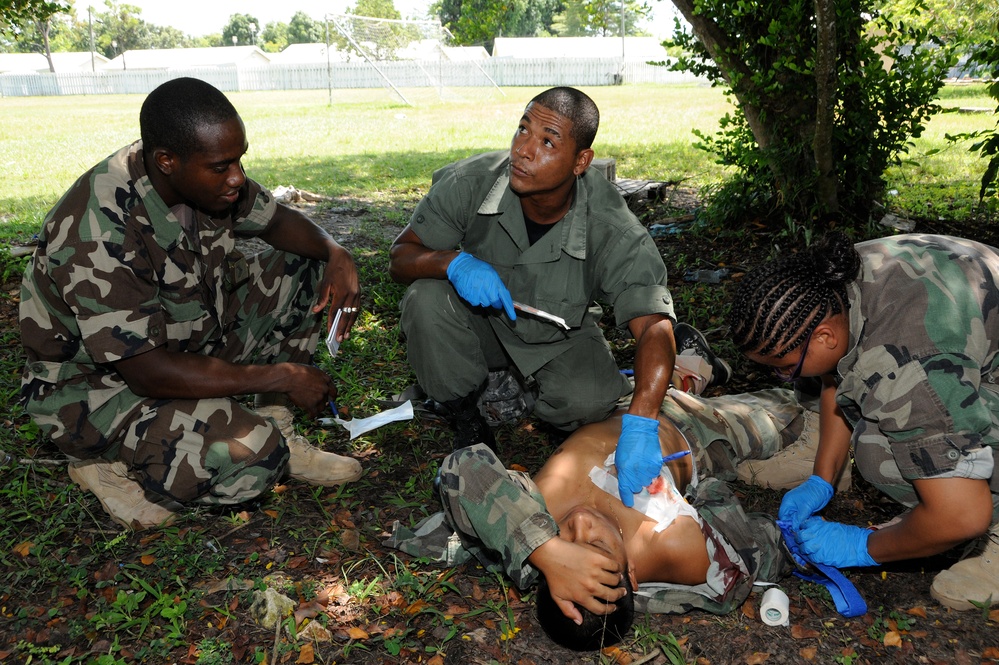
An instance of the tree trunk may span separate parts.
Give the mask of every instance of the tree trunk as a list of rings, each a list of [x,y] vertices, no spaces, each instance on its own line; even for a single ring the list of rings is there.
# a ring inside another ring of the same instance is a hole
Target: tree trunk
[[[54,63],[53,62],[49,38],[50,20],[47,18],[43,21],[37,21],[36,26],[42,37],[44,53],[48,63],[50,73],[55,73]]]
[[[837,46],[836,10],[834,0],[815,0],[815,10],[817,33],[815,70],[816,92],[816,106],[815,127],[812,148],[818,174],[817,187],[817,201],[827,215],[839,212],[838,197],[838,181],[835,171],[832,136],[835,118],[834,112],[836,99],[836,68]]]
[[[757,105],[750,103],[746,94],[749,89],[752,73],[744,62],[733,56],[737,48],[712,20],[695,12],[694,0],[671,0],[692,27],[694,35],[698,38],[718,66],[738,101],[756,141],[762,150],[766,150],[773,142],[771,134],[761,119],[761,110]]]

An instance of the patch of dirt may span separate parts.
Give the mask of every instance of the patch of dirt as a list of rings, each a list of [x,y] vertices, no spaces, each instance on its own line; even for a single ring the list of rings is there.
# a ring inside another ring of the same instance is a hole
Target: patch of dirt
[[[701,613],[639,616],[631,640],[606,653],[579,654],[554,645],[544,636],[528,603],[506,584],[470,565],[421,583],[429,586],[415,603],[394,591],[358,601],[358,591],[345,588],[346,580],[373,580],[398,573],[402,564],[419,573],[422,565],[379,544],[394,519],[407,522],[420,511],[407,491],[423,488],[434,464],[449,452],[448,433],[433,421],[416,419],[396,436],[382,438],[374,455],[400,462],[375,466],[353,486],[359,499],[344,507],[335,490],[318,493],[300,483],[290,483],[272,503],[281,508],[280,520],[258,506],[246,506],[248,522],[236,525],[224,518],[230,511],[197,511],[183,526],[199,532],[193,541],[223,548],[224,567],[210,571],[176,569],[188,586],[214,579],[263,577],[274,565],[295,589],[300,582],[320,582],[325,604],[321,611],[307,594],[298,598],[300,611],[325,612],[334,641],[317,643],[311,660],[301,645],[276,651],[278,663],[346,662],[364,665],[387,663],[469,664],[668,663],[663,652],[647,651],[673,634],[688,664],[925,663],[993,663],[999,655],[999,611],[956,613],[939,607],[927,593],[934,573],[950,564],[956,554],[847,574],[870,607],[866,616],[849,619],[839,616],[821,588],[792,577],[780,584],[790,598],[790,627],[768,627],[758,618],[762,589],[753,593],[740,610],[722,617]],[[718,302],[717,288],[728,297],[741,269],[764,261],[775,243],[786,243],[777,230],[754,224],[740,235],[686,232],[699,209],[695,191],[668,187],[664,198],[634,202],[635,211],[647,226],[662,225],[656,240],[671,271],[671,289],[679,302],[691,303],[692,321],[733,365],[734,381],[714,393],[749,391],[777,385],[771,375],[737,359],[727,346],[719,312],[696,304]],[[276,634],[259,627],[248,614],[248,593],[210,593],[198,609],[190,608],[184,639],[191,647],[174,649],[170,662],[200,663],[193,647],[211,639],[229,645],[237,663],[253,662],[254,649],[265,651],[271,664]],[[68,594],[72,590],[23,598],[14,590],[1,590],[0,653],[27,635],[35,644],[59,647],[59,657],[109,654],[109,638],[67,633],[58,620],[46,621],[45,608],[61,602],[64,613],[94,611]],[[301,208],[354,253],[372,250],[371,233],[390,239],[400,231],[395,223],[374,221],[360,202],[338,201]],[[854,524],[880,524],[901,510],[854,474],[853,488],[835,496],[826,513],[830,518]],[[536,421],[530,420],[497,429],[500,456],[531,471],[537,471],[556,446]],[[134,545],[105,556],[85,570],[92,585],[103,587],[120,566],[139,567],[147,540],[133,537]],[[80,530],[47,547],[67,552],[68,562],[75,565],[107,538],[97,530]],[[118,634],[123,662],[166,662],[167,658],[149,656],[149,640],[134,632]],[[748,510],[776,513],[782,493],[738,484],[737,489]],[[731,268],[731,275],[717,285],[682,281],[677,266],[700,269]],[[990,226],[929,224],[917,229],[994,240]],[[16,284],[9,284],[0,300],[0,322],[8,330],[16,329]],[[632,347],[607,321],[606,332],[623,366],[631,366]],[[37,618],[29,632],[10,633],[19,608]],[[326,540],[322,527],[338,535],[344,547],[315,552],[315,544]],[[504,631],[504,620],[513,617],[517,631]],[[164,561],[154,565],[173,568],[181,564]],[[445,615],[458,632],[451,637]],[[119,530],[106,519],[109,534]],[[250,241],[247,252],[260,248]],[[104,589],[113,598],[113,584]]]

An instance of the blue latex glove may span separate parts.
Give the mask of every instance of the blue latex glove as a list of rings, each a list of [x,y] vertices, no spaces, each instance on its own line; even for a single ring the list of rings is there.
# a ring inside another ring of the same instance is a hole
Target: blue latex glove
[[[807,480],[797,487],[790,490],[783,496],[778,514],[778,519],[789,523],[792,529],[797,531],[804,521],[826,506],[834,493],[834,488],[826,481],[817,475],[811,475]]]
[[[634,494],[639,492],[648,485],[659,475],[663,462],[663,457],[658,436],[658,420],[627,414],[622,417],[622,427],[615,454],[615,464],[621,502],[628,507],[634,506]]]
[[[878,565],[868,552],[867,545],[871,531],[864,528],[825,520],[819,517],[812,517],[805,520],[802,526],[795,534],[802,552],[810,561],[840,568]]]
[[[491,265],[465,252],[461,252],[447,267],[447,276],[461,298],[474,306],[484,306],[504,309],[510,320],[516,320],[512,297],[496,271]]]

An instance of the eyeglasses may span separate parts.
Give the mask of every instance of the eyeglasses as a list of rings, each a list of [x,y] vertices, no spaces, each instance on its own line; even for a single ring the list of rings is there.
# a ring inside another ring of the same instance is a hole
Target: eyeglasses
[[[802,344],[802,353],[798,362],[790,372],[782,369],[774,368],[773,371],[778,378],[784,381],[791,382],[795,381],[799,378],[802,371],[804,361],[807,354],[809,344],[814,328],[812,328],[806,336]]]

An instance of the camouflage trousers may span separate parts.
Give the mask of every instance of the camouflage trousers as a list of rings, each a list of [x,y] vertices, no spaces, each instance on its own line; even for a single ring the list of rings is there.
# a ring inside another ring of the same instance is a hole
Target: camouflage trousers
[[[725,482],[709,475],[735,478],[734,466],[744,459],[767,458],[795,440],[802,430],[801,410],[788,390],[769,390],[749,394],[707,399],[679,392],[664,404],[662,411],[684,433],[696,458],[699,482],[688,490],[687,499],[700,515],[710,558],[709,580],[696,586],[661,583],[643,584],[635,600],[640,611],[680,613],[696,608],[724,614],[739,606],[749,594],[755,581],[773,582],[790,573],[791,564],[784,551],[779,532],[770,516],[745,512]],[[487,447],[479,445],[456,451],[443,460],[439,475],[439,493],[445,511],[428,517],[411,530],[397,523],[387,545],[417,556],[431,557],[451,566],[476,559],[490,571],[505,573],[520,589],[536,582],[537,572],[526,559],[539,546],[559,532],[536,485],[526,473],[507,470]]]
[[[183,503],[234,504],[253,499],[267,491],[284,474],[288,459],[288,447],[273,420],[263,418],[233,398],[193,399],[148,399],[127,392],[115,403],[120,411],[113,415],[118,427],[107,435],[113,443],[104,457],[124,461],[133,476],[148,490]],[[270,249],[247,259],[247,279],[230,293],[223,319],[227,322],[225,336],[205,350],[207,354],[234,363],[310,362],[317,343],[322,317],[311,312],[323,266],[318,262]]]

